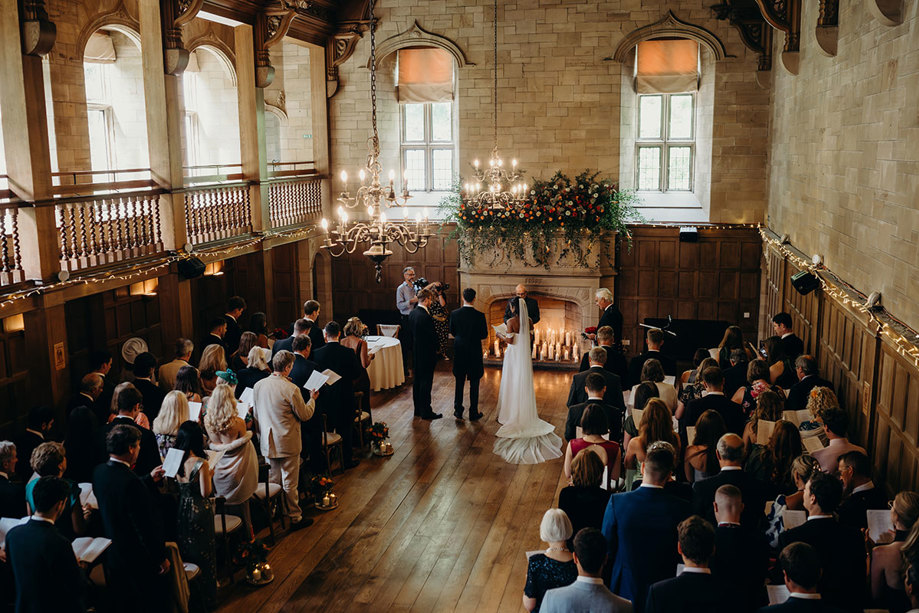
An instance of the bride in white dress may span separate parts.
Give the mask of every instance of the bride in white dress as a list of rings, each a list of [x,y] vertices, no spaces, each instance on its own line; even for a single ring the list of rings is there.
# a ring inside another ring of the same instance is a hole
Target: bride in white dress
[[[556,435],[554,426],[540,419],[537,413],[530,342],[530,324],[525,300],[518,299],[512,301],[511,306],[514,316],[508,322],[507,346],[502,371],[497,409],[499,421],[502,425],[496,434],[497,439],[494,445],[494,452],[510,463],[521,464],[534,464],[561,457],[562,440]]]

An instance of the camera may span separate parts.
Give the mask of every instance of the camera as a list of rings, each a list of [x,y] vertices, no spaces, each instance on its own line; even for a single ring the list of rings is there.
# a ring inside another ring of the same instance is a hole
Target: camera
[[[427,286],[430,283],[423,277],[414,279],[413,285],[416,291],[419,291]]]

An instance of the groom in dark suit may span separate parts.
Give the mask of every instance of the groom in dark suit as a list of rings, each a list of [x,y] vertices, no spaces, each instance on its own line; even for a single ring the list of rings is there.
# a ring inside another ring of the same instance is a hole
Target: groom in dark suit
[[[538,304],[536,300],[527,296],[527,291],[524,285],[520,284],[515,287],[516,297],[520,299],[525,300],[527,309],[528,317],[530,320],[530,330],[540,320],[540,316]],[[511,309],[511,302],[516,299],[511,298],[506,307],[503,320],[504,319],[505,324],[514,314]]]
[[[462,307],[453,311],[449,319],[449,331],[455,337],[453,371],[455,378],[454,416],[459,420],[463,420],[463,391],[468,377],[470,385],[470,405],[469,416],[471,421],[477,421],[482,415],[478,410],[478,402],[479,382],[484,372],[483,363],[482,341],[488,337],[485,315],[473,307],[476,294],[473,288],[465,288],[462,293],[464,303]]]
[[[415,375],[413,385],[413,393],[414,415],[427,420],[439,419],[443,415],[433,412],[431,404],[431,395],[435,365],[436,365],[438,343],[434,325],[434,321],[428,310],[434,295],[429,290],[420,290],[416,295],[418,301],[416,307],[409,316],[409,322],[413,337],[413,352],[415,368]]]

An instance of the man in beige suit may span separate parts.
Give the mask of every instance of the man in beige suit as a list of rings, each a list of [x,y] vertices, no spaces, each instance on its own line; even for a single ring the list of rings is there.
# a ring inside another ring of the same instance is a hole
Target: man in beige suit
[[[180,368],[190,365],[189,361],[195,346],[191,340],[184,338],[180,338],[176,340],[175,349],[175,359],[167,363],[160,366],[158,380],[160,388],[166,392],[172,391],[174,388],[177,374]]]
[[[312,417],[318,392],[313,392],[308,402],[304,402],[299,388],[287,378],[296,360],[294,354],[283,349],[272,358],[272,375],[254,385],[254,414],[260,430],[259,435],[262,455],[269,460],[271,481],[281,485],[285,494],[287,505],[287,513],[291,521],[291,528],[296,529],[313,524],[311,518],[303,519],[299,503],[298,487],[301,449],[301,423]]]

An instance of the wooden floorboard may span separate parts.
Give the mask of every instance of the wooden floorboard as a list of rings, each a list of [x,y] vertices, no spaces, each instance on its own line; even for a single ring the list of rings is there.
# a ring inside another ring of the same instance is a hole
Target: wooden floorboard
[[[481,384],[480,408],[486,416],[476,424],[452,419],[453,378],[446,363],[435,374],[433,405],[445,418],[431,422],[413,419],[410,385],[373,395],[373,420],[387,422],[395,454],[389,458],[370,457],[345,475],[337,475],[335,490],[342,502],[338,510],[314,515],[315,525],[281,538],[268,556],[277,577],[272,585],[255,589],[240,583],[223,590],[221,612],[306,613],[315,611],[470,612],[519,611],[526,572],[526,551],[540,548],[539,523],[545,510],[554,505],[563,483],[561,459],[538,465],[509,465],[492,453],[496,428],[494,409],[500,381],[498,368],[487,368]],[[570,372],[538,371],[534,374],[539,415],[556,426],[556,433],[562,437]]]

